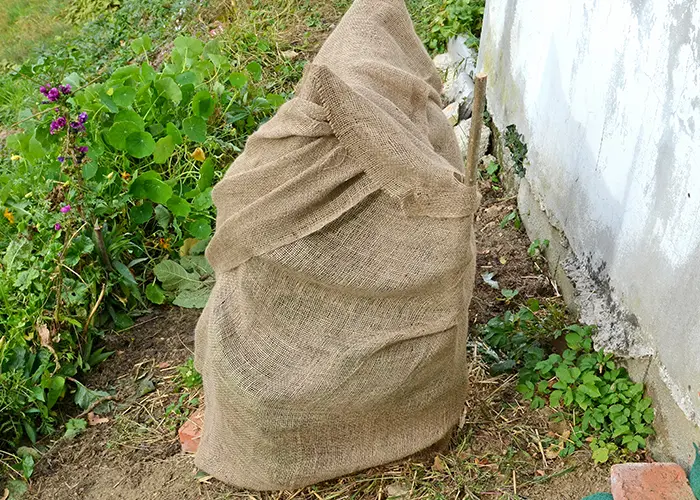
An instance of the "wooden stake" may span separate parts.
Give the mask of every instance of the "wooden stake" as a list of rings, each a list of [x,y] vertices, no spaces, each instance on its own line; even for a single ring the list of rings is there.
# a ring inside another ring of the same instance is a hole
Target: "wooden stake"
[[[466,162],[467,175],[469,180],[468,185],[473,187],[476,183],[477,175],[477,166],[480,159],[477,157],[481,136],[481,131],[483,123],[483,115],[485,103],[485,96],[487,80],[487,75],[484,73],[478,73],[475,77],[474,100],[473,98],[472,114]]]

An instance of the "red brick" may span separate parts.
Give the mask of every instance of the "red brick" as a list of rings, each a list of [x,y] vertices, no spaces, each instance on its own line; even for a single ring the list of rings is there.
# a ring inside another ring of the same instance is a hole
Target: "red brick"
[[[679,465],[672,463],[628,463],[630,464],[613,465],[611,475],[611,481],[612,493],[615,500],[695,500],[695,496],[689,486],[685,471]]]
[[[204,408],[199,407],[180,428],[178,431],[179,438],[183,452],[188,453],[196,453],[200,442],[202,433],[204,416]]]

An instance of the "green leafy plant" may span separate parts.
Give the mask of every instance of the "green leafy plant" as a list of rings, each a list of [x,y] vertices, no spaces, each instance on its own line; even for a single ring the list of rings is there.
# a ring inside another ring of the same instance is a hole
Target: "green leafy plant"
[[[467,35],[469,46],[477,47],[482,26],[485,4],[485,0],[443,0],[428,27],[428,32],[424,42],[429,49],[435,52],[444,52],[448,40],[457,35]]]
[[[500,170],[500,165],[494,161],[490,161],[485,170],[485,171],[491,183],[491,188],[495,191],[500,190],[500,180],[498,175]]]
[[[520,230],[522,226],[522,222],[518,213],[517,209],[510,212],[501,220],[500,225],[501,228],[505,228],[508,224],[512,222],[516,230]]]
[[[178,386],[188,389],[198,388],[202,386],[202,378],[201,376],[194,366],[194,360],[190,357],[184,364],[178,367]]]
[[[540,257],[549,246],[550,241],[546,239],[542,240],[537,239],[532,242],[527,251],[528,255],[533,258]]]
[[[152,40],[146,34],[129,43],[133,62],[116,68],[104,77],[89,79],[75,72],[62,75],[48,58],[19,69],[16,76],[40,82],[37,108],[24,112],[20,130],[7,138],[7,147],[0,159],[0,274],[0,324],[5,330],[0,346],[0,447],[15,447],[24,436],[32,441],[55,430],[57,421],[56,403],[74,390],[77,405],[105,395],[91,394],[73,378],[110,356],[98,347],[104,328],[127,329],[134,324],[131,316],[154,304],[170,302],[186,307],[204,307],[213,282],[213,273],[202,253],[211,236],[215,214],[211,196],[212,187],[255,129],[271,116],[284,99],[261,86],[262,66],[256,60],[238,64],[218,41],[203,42],[193,37],[179,36],[159,69],[149,62]]]
[[[595,462],[606,462],[615,454],[634,453],[646,446],[646,438],[653,434],[654,412],[651,399],[644,396],[644,385],[632,381],[624,368],[620,367],[612,355],[592,349],[592,327],[579,325],[561,327],[562,317],[542,311],[537,301],[531,301],[516,312],[509,312],[488,322],[482,333],[484,339],[491,348],[506,358],[490,359],[497,371],[517,370],[519,374],[518,390],[534,409],[548,406],[555,411],[553,419],[567,422],[572,429],[570,435],[560,444],[559,455],[565,456],[586,445],[590,446]],[[561,337],[565,341],[562,353],[552,352],[551,342]]]

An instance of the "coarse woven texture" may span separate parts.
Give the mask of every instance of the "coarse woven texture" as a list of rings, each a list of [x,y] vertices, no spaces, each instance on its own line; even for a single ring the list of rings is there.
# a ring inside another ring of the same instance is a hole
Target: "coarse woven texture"
[[[295,97],[252,137],[213,194],[218,211],[216,233],[206,253],[218,280],[196,330],[196,366],[203,376],[206,405],[203,436],[196,458],[197,466],[227,483],[247,489],[272,490],[296,488],[408,457],[440,441],[458,423],[465,398],[467,317],[475,270],[473,216],[479,201],[476,189],[464,184],[464,169],[456,139],[441,110],[439,76],[413,28],[404,0],[356,0],[307,70]]]

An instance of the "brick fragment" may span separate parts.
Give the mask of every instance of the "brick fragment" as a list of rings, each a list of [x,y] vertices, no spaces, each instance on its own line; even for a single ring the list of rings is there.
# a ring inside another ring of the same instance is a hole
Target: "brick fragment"
[[[204,414],[204,408],[199,407],[180,428],[178,434],[183,453],[196,453],[201,439],[203,426]]]
[[[628,464],[613,465],[611,475],[611,487],[614,500],[696,500],[690,487],[684,470],[678,465],[674,463],[628,463]]]

